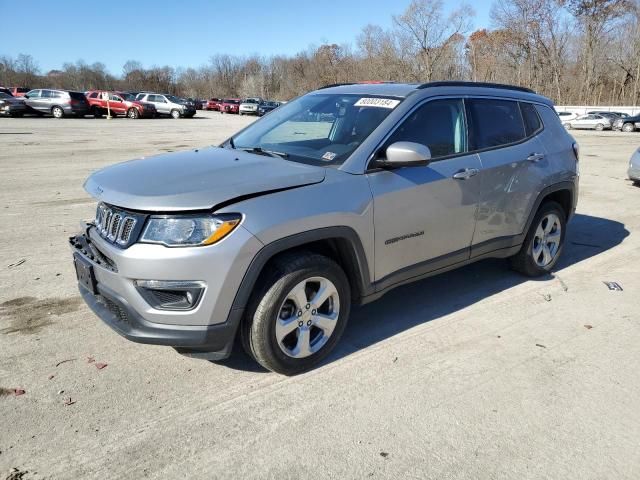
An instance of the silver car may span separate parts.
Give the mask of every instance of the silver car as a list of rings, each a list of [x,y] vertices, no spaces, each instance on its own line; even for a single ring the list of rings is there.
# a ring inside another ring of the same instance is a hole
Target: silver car
[[[258,115],[258,107],[262,104],[263,100],[260,98],[257,97],[253,98],[247,98],[242,101],[239,106],[239,115],[243,115],[247,114]]]
[[[635,184],[640,185],[640,146],[632,155],[629,163],[628,174],[629,179],[633,181]]]
[[[532,277],[550,273],[563,251],[567,224],[574,212],[578,195],[578,145],[562,126],[550,100],[524,88],[468,82],[439,82],[423,84],[354,84],[325,87],[287,103],[215,147],[166,154],[111,166],[91,174],[84,187],[98,202],[96,218],[70,240],[81,296],[99,317],[114,330],[131,341],[170,346],[187,355],[214,360],[228,357],[237,336],[250,355],[267,369],[289,375],[310,369],[329,354],[345,329],[351,305],[368,303],[401,285],[486,258],[509,258],[514,269]]]
[[[567,128],[580,129],[593,129],[599,131],[612,128],[612,120],[604,116],[596,114],[589,114],[580,116],[570,121],[564,123]]]
[[[157,115],[168,115],[175,119],[182,118],[180,117],[191,118],[196,114],[196,107],[194,103],[172,95],[152,93],[139,93],[136,97],[136,101],[153,104],[156,109]]]

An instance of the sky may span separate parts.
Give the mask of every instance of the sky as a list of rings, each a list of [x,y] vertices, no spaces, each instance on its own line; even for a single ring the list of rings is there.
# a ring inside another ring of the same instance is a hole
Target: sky
[[[33,55],[43,73],[81,59],[88,63],[101,61],[113,75],[120,75],[126,60],[138,60],[146,67],[161,65],[196,67],[206,64],[211,54],[222,53],[241,56],[256,54],[266,56],[281,54],[291,55],[321,43],[353,43],[364,25],[375,24],[387,28],[392,25],[392,15],[403,13],[411,0],[223,0],[116,0],[102,1],[80,0],[20,0],[20,13],[12,14],[0,30],[0,55],[16,56],[20,53]],[[491,0],[475,0],[470,2],[476,12],[473,23],[476,28],[487,27]],[[444,0],[446,12],[455,9],[460,2],[453,0]],[[12,0],[0,0],[3,11],[11,10]]]

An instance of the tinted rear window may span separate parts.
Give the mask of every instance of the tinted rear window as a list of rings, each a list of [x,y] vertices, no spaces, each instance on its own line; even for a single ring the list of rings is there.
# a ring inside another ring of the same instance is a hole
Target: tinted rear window
[[[471,99],[467,102],[469,113],[470,141],[471,149],[476,150],[492,148],[517,142],[525,138],[525,129],[517,102],[506,100],[480,99]]]
[[[69,96],[74,99],[79,100],[85,100],[85,97],[83,93],[79,92],[69,92]]]
[[[541,122],[537,112],[535,108],[532,104],[528,103],[522,103],[521,101],[520,106],[525,127],[526,135],[531,136],[541,128]]]

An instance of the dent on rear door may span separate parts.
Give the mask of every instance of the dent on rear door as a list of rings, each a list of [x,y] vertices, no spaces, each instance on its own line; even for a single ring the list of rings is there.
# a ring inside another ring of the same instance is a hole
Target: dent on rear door
[[[473,242],[474,245],[500,237],[517,235],[523,232],[531,208],[544,182],[545,167],[549,166],[549,159],[542,144],[536,136],[522,143],[479,153],[482,164],[481,177],[482,190]],[[545,154],[544,158],[536,163],[526,160],[533,153]]]

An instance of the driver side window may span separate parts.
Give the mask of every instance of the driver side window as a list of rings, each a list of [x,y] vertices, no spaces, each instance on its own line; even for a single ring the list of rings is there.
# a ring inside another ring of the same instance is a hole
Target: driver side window
[[[413,142],[425,145],[430,149],[433,160],[467,151],[466,131],[463,100],[459,99],[443,99],[430,101],[417,109],[398,127],[387,141],[381,153],[382,156],[387,147],[393,143],[401,141]]]

